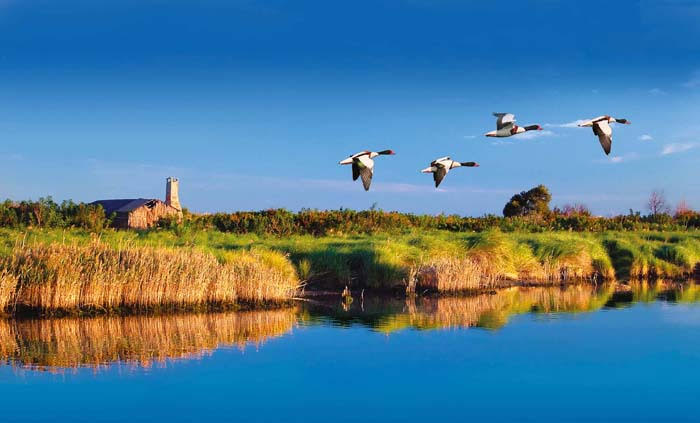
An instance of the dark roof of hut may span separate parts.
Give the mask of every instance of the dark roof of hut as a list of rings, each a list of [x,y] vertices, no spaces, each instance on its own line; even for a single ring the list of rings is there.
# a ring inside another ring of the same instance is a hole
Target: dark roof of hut
[[[140,198],[138,199],[122,199],[100,200],[89,203],[92,205],[101,205],[105,211],[106,216],[116,212],[129,212],[134,210],[151,202],[158,202],[161,200]]]

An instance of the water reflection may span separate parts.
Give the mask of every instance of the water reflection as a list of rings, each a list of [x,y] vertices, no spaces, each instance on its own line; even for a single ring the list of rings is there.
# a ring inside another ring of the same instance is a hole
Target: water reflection
[[[407,328],[423,330],[442,328],[462,328],[477,327],[489,329],[498,329],[506,325],[512,316],[524,313],[576,313],[596,311],[605,308],[624,307],[637,302],[669,301],[678,302],[700,302],[700,288],[696,284],[658,281],[628,284],[578,285],[555,287],[515,287],[494,291],[490,293],[465,297],[416,297],[401,299],[364,298],[348,304],[344,302],[315,301],[306,303],[303,307],[308,322],[326,321],[337,326],[347,326],[360,323],[384,334]]]
[[[298,324],[344,326],[361,325],[382,333],[389,333],[408,328],[423,330],[442,328],[478,328],[498,329],[506,325],[512,316],[524,313],[576,313],[623,307],[639,302],[665,301],[687,303],[700,302],[700,286],[690,283],[643,282],[626,285],[612,284],[599,286],[577,285],[562,287],[513,287],[475,296],[390,298],[375,296],[356,298],[350,303],[334,297],[323,300],[310,299],[293,308],[262,311],[150,316],[108,316],[85,318],[14,320],[0,320],[0,360],[16,367],[55,371],[86,366],[96,368],[114,363],[123,363],[146,367],[171,360],[198,358],[222,347],[235,346],[240,348],[288,333]]]
[[[184,314],[161,316],[105,316],[101,317],[23,320],[0,320],[0,356],[6,362],[15,366],[46,370],[87,366],[96,367],[115,362],[136,364],[145,367],[168,360],[201,357],[220,347],[235,346],[242,348],[249,344],[260,344],[269,338],[279,336],[291,330],[296,321],[295,309],[199,314]]]

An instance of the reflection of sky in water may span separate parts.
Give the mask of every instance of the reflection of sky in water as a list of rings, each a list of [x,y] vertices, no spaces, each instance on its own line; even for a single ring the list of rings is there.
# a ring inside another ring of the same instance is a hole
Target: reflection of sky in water
[[[696,304],[690,305],[661,305],[664,309],[663,318],[670,323],[677,325],[684,325],[696,327],[700,327],[700,305]]]
[[[247,421],[434,421],[438,420],[543,421],[694,421],[696,407],[700,332],[696,330],[700,306],[657,302],[576,315],[517,314],[502,329],[398,330],[384,335],[358,324],[343,328],[321,323],[297,326],[281,336],[268,339],[258,348],[223,348],[195,359],[177,361],[145,368],[130,366],[110,366],[97,372],[86,367],[57,374],[0,366],[0,394],[3,399],[3,421],[61,420],[82,421],[182,421],[202,420]]]

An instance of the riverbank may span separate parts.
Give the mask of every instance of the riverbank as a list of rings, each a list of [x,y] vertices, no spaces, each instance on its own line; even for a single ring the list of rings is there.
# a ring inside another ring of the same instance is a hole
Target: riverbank
[[[73,311],[106,312],[123,310],[192,309],[214,306],[232,306],[242,304],[280,303],[290,300],[299,287],[296,271],[285,257],[272,251],[234,251],[223,254],[218,258],[209,253],[190,248],[173,248],[130,245],[117,247],[96,240],[83,245],[79,243],[33,242],[15,245],[0,258],[0,310],[11,315],[23,312],[64,313]]]
[[[11,314],[19,308],[43,311],[76,310],[107,311],[120,308],[193,307],[246,303],[259,304],[284,302],[308,290],[328,290],[338,292],[345,288],[400,292],[433,292],[452,293],[506,287],[526,281],[528,285],[537,285],[653,278],[676,279],[692,277],[700,266],[700,232],[612,232],[596,233],[552,232],[538,233],[487,231],[476,233],[431,231],[353,236],[315,237],[311,236],[263,237],[208,231],[155,230],[143,232],[105,230],[98,235],[80,230],[29,229],[24,231],[0,229],[0,307]]]

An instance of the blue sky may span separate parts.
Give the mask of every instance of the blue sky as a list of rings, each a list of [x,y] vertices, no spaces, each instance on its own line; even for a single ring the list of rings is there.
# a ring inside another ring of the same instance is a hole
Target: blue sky
[[[302,1],[157,1],[153,0],[89,1],[0,0],[0,198],[25,199],[48,195],[80,201],[125,197],[163,197],[166,176],[180,176],[182,204],[197,212],[270,208],[369,208],[373,203],[386,210],[473,215],[499,213],[512,194],[541,183],[551,187],[554,204],[582,202],[601,215],[642,209],[651,190],[663,189],[672,203],[682,199],[700,209],[700,1],[569,2],[565,1],[500,2],[444,0]],[[337,162],[357,150],[394,148],[398,155],[378,158],[372,190],[366,193]],[[615,127],[612,156],[606,157],[589,128],[571,128],[571,122],[604,114],[627,118],[633,125]],[[495,127],[494,111],[514,113],[520,124],[540,123],[546,130],[498,141],[482,136]],[[446,155],[460,161],[478,161],[482,167],[454,170],[436,191],[429,176],[419,173],[433,158]]]

